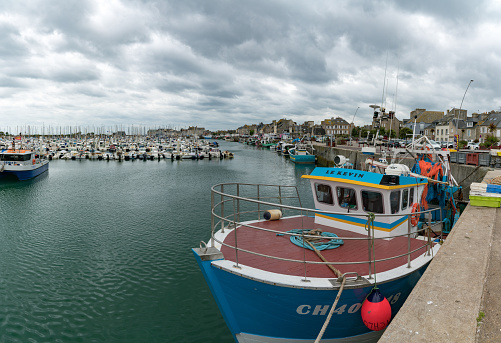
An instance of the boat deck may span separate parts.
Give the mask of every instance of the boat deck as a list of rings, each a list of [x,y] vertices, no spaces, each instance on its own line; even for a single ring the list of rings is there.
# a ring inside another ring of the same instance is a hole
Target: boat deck
[[[331,232],[342,238],[366,238],[362,240],[345,239],[344,244],[334,249],[321,250],[321,254],[330,262],[360,262],[367,261],[369,257],[367,236],[352,232],[314,223],[314,217],[298,217],[284,218],[274,221],[257,221],[249,225],[283,232],[295,229],[320,229],[324,232]],[[312,261],[322,262],[314,251],[297,246],[290,241],[290,237],[285,235],[279,236],[275,233],[242,226],[237,229],[237,236],[238,248],[281,258]],[[305,276],[305,264],[301,263],[273,259],[244,252],[238,250],[238,260],[240,264],[267,271],[282,274],[297,276]],[[397,237],[390,240],[375,239],[375,255],[378,260],[400,255],[407,253],[409,239],[405,237]],[[306,264],[306,277],[333,278],[333,272],[325,265],[319,264]],[[380,273],[407,264],[407,255],[397,258],[376,263],[376,271]],[[334,267],[343,272],[356,272],[360,275],[369,275],[369,263],[349,264],[351,265],[334,264]],[[411,254],[411,260],[426,253],[425,240],[410,238],[411,250],[421,249]],[[235,250],[226,246],[222,246],[221,250],[226,260],[236,261],[236,255]],[[224,243],[235,247],[235,236],[234,231],[226,236]]]

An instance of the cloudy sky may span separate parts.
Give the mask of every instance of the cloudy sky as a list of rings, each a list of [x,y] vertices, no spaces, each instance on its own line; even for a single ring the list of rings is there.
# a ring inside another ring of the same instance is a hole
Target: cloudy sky
[[[184,127],[195,125],[213,129],[232,129],[243,125],[287,118],[300,123],[310,119],[318,123],[323,119],[340,116],[351,122],[354,115],[356,125],[371,121],[370,104],[384,105],[388,110],[396,110],[398,119],[407,118],[414,108],[443,111],[459,106],[469,82],[473,79],[462,106],[468,113],[498,110],[501,105],[501,43],[501,1],[466,0],[376,1],[220,0],[120,0],[8,1],[0,1],[0,128],[17,126],[115,126]]]

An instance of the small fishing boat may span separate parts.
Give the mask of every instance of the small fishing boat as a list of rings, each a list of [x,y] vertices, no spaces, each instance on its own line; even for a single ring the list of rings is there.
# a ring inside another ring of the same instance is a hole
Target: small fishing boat
[[[262,139],[260,142],[260,146],[265,148],[269,148],[274,145],[276,144],[271,140],[269,139]]]
[[[303,145],[296,144],[296,146],[294,147],[289,149],[289,159],[295,163],[302,164],[314,164],[316,161],[316,157],[313,153],[309,151],[307,147]],[[314,149],[310,149],[311,151]]]
[[[408,149],[418,160],[421,169],[419,173],[402,164],[387,164],[382,173],[350,169],[318,167],[309,175],[302,176],[309,181],[315,209],[305,208],[296,186],[238,183],[213,185],[211,198],[212,216],[210,240],[193,249],[195,257],[222,314],[236,342],[312,342],[321,340],[325,342],[376,342],[392,318],[398,311],[439,249],[448,229],[446,221],[448,206],[454,203],[452,196],[459,188],[451,176],[447,157],[443,154],[433,161],[419,151]],[[366,310],[378,291],[388,304],[389,312]],[[377,319],[368,319],[368,315],[374,315]]]
[[[9,177],[7,176],[15,177],[21,181],[33,178],[43,173],[48,170],[49,162],[47,159],[41,158],[38,154],[31,150],[15,149],[9,149],[0,151],[0,178]]]
[[[287,143],[282,143],[280,152],[281,152],[282,155],[287,157],[288,155],[289,157],[289,151],[290,149],[295,147],[295,144]]]
[[[226,150],[222,152],[223,156],[223,158],[227,159],[231,159],[234,158],[234,154],[231,152]]]

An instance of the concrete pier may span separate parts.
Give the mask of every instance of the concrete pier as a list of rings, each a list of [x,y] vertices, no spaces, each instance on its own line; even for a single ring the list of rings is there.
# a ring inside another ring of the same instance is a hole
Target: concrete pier
[[[401,342],[501,342],[501,208],[475,207],[468,205],[449,236],[412,292],[379,341],[380,343]],[[491,179],[501,174],[499,170],[487,172],[484,179]]]

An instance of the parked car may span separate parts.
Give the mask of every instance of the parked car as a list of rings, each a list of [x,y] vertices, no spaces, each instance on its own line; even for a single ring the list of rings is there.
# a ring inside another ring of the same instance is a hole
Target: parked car
[[[398,140],[393,140],[389,142],[390,145],[388,146],[393,147],[397,148],[400,147],[400,141]]]
[[[390,148],[393,147],[399,147],[399,146],[398,142],[394,140],[388,141],[383,140],[383,146],[390,147]]]
[[[454,143],[452,142],[442,142],[441,145],[442,148],[451,149],[455,148],[454,147]]]
[[[441,144],[440,144],[437,142],[433,140],[429,140],[429,143],[425,144],[429,147],[434,149],[439,150],[442,148]]]
[[[472,150],[478,150],[479,148],[479,143],[477,143],[471,142],[473,143],[468,143],[467,147],[465,148]]]

